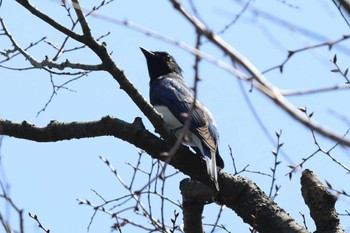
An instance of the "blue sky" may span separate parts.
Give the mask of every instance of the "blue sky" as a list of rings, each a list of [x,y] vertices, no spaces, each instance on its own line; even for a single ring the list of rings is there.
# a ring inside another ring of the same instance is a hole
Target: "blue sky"
[[[105,198],[111,199],[123,196],[125,192],[99,157],[107,157],[126,181],[131,179],[132,169],[127,163],[136,164],[138,157],[138,148],[115,138],[105,137],[49,143],[38,143],[4,136],[1,148],[1,180],[10,184],[9,193],[17,205],[38,216],[44,225],[53,232],[85,232],[93,212],[90,207],[77,205],[77,198],[88,199],[97,204],[101,201],[90,189],[95,190]],[[291,160],[296,164],[316,150],[310,130],[295,121],[272,102],[255,90],[249,92],[250,86],[244,83],[242,91],[236,77],[204,60],[200,65],[200,75],[202,79],[198,87],[198,95],[214,115],[220,134],[220,151],[226,163],[226,172],[233,173],[232,163],[229,155],[228,144],[232,147],[238,168],[242,168],[249,164],[248,170],[270,173],[274,158],[270,152],[276,148],[261,129],[241,91],[245,92],[272,138],[276,140],[274,131],[282,130],[283,150],[288,157],[278,155],[282,163],[278,166],[276,183],[282,187],[276,202],[302,224],[300,212],[306,215],[309,229],[313,231],[314,227],[300,194],[300,171],[296,172],[290,181],[286,175]],[[45,71],[33,70],[18,72],[0,68],[0,93],[1,105],[0,118],[18,122],[25,120],[39,126],[44,126],[52,120],[65,122],[98,120],[107,114],[129,122],[140,115],[148,129],[153,132],[152,126],[114,80],[105,72],[96,72],[69,84],[70,91],[60,90],[45,111],[37,117],[37,112],[42,109],[52,93],[50,77]],[[262,71],[282,63],[287,55],[287,51],[338,39],[350,31],[331,1],[314,1],[290,1],[291,6],[281,1],[252,1],[249,10],[221,36]],[[183,70],[186,81],[192,86],[194,76],[192,55],[178,47],[116,24],[113,20],[128,20],[158,33],[194,46],[195,42],[194,30],[181,15],[174,10],[168,1],[116,1],[98,11],[98,17],[88,17],[95,38],[110,32],[104,40],[115,61],[144,96],[148,99],[148,73],[144,57],[140,51],[139,46],[154,50],[167,51],[173,55]],[[349,41],[345,41],[330,50],[326,47],[295,54],[287,63],[282,74],[277,70],[267,73],[266,77],[276,86],[288,90],[312,89],[345,84],[344,79],[338,74],[329,71],[335,68],[330,61],[337,53],[339,66],[345,71],[349,63]],[[345,90],[287,98],[297,107],[307,106],[308,110],[315,113],[313,119],[342,135],[350,126],[334,115],[332,111],[345,116],[350,116],[348,104],[349,90]],[[46,35],[46,40],[58,45],[64,37],[36,18],[13,1],[5,1],[0,9],[0,14],[16,41],[24,47]],[[226,1],[215,3],[210,1],[196,2],[200,18],[215,32],[221,31],[242,9],[244,1]],[[348,190],[349,177],[346,172],[321,152],[304,165],[314,171],[322,181],[328,180],[335,188]],[[32,1],[35,6],[69,27],[66,13],[57,1]],[[224,210],[221,223],[233,232],[248,232],[248,227],[230,210]],[[87,49],[65,54],[62,61],[68,57],[70,61],[93,64],[98,63],[98,58]],[[89,232],[108,232],[113,222],[106,214],[98,213]],[[177,184],[186,176],[178,174],[166,183],[166,194],[175,201],[181,200]],[[41,43],[29,51],[39,61],[55,53],[47,43]],[[241,174],[251,179],[268,193],[272,178],[249,172]],[[205,41],[202,47],[203,51],[225,62],[229,62],[223,53]],[[338,147],[333,152],[334,157],[349,166],[349,149]],[[211,205],[206,207],[204,222],[213,223],[220,206]],[[337,203],[338,211],[342,213],[350,208],[350,200],[342,196]],[[13,67],[29,67],[28,62],[19,57],[6,65]],[[28,230],[37,232],[36,223],[25,215],[25,223]],[[329,149],[335,143],[316,135],[322,147]],[[146,153],[142,158],[142,167],[147,170],[152,162]],[[166,214],[169,223],[175,207],[167,203]],[[66,82],[69,77],[55,76],[54,81],[57,85]],[[343,217],[342,222],[344,227],[350,232],[349,217]],[[140,175],[136,187],[143,187],[146,178]],[[99,1],[82,2],[83,6],[88,9]],[[5,37],[1,37],[1,48],[11,45]],[[16,223],[16,215],[12,211],[8,214],[11,222]],[[74,47],[80,44],[70,41],[68,47]],[[0,202],[1,211],[7,208]],[[168,169],[168,174],[174,173],[174,169]],[[156,209],[159,201],[153,203]],[[126,233],[133,228],[125,228]]]

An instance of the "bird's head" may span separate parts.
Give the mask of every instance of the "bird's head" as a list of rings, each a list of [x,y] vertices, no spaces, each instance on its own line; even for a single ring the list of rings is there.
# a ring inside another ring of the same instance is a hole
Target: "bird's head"
[[[148,67],[149,75],[151,79],[151,80],[156,79],[161,76],[166,75],[172,73],[174,73],[180,76],[182,71],[181,69],[172,56],[166,52],[157,52],[149,51],[141,47],[140,48],[146,58]]]

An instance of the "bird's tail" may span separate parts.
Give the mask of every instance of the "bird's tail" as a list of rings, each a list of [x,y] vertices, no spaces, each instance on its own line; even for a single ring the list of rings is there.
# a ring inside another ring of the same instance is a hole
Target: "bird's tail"
[[[216,154],[215,152],[211,152],[211,158],[207,157],[205,157],[206,164],[207,168],[207,172],[209,175],[211,179],[214,183],[217,190],[218,191],[219,191],[218,176],[217,172],[216,159]]]

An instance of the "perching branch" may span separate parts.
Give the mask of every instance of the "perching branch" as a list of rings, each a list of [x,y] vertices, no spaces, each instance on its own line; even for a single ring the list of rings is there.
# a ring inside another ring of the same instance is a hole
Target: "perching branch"
[[[167,160],[167,156],[162,156],[163,152],[169,151],[170,148],[166,142],[155,135],[146,130],[140,118],[136,118],[133,123],[129,123],[107,116],[98,121],[90,122],[82,122],[62,123],[53,121],[45,127],[37,127],[27,122],[17,123],[13,123],[9,121],[0,120],[0,134],[36,141],[45,142],[102,136],[113,136],[128,142],[145,151],[154,158],[159,159],[163,161]],[[256,225],[255,228],[260,232],[278,233],[283,232],[290,232],[301,233],[308,232],[293,219],[281,208],[275,203],[251,181],[245,178],[231,175],[221,170],[218,175],[220,186],[220,203],[224,204],[233,210],[247,223],[251,225]],[[207,174],[205,162],[200,158],[194,155],[187,147],[181,146],[172,158],[169,164],[183,173],[189,175],[193,180],[197,180],[206,185],[212,190],[215,190],[214,185]],[[258,218],[254,217],[258,211]]]
[[[136,118],[133,123],[128,123],[115,118],[105,117],[98,121],[63,123],[53,121],[45,127],[37,127],[26,122],[20,123],[13,123],[9,121],[0,120],[0,134],[44,142],[110,135],[126,141],[144,150],[153,157],[164,161],[168,159],[163,152],[169,151],[169,145],[163,140],[146,130],[140,118]],[[269,198],[253,183],[249,180],[241,177],[234,177],[221,170],[218,175],[221,189],[219,196],[221,203],[226,205],[233,210],[247,223],[260,232],[308,232],[297,223],[288,214]],[[161,118],[131,83],[123,72],[112,59],[105,45],[94,38],[82,10],[78,0],[73,0],[74,6],[83,35],[79,35],[61,25],[29,4],[27,0],[16,0],[32,13],[62,33],[86,45],[100,58],[101,64],[97,68],[107,71],[147,117],[165,140],[170,137],[162,122]],[[197,30],[220,48],[224,53],[229,55],[232,61],[237,62],[249,72],[253,79],[244,76],[235,69],[231,67],[232,73],[247,81],[251,81],[256,88],[267,96],[296,119],[308,127],[324,135],[345,145],[350,145],[349,141],[330,132],[306,118],[292,105],[288,102],[277,88],[268,82],[252,64],[212,32],[203,24],[189,15],[176,0],[173,5],[195,26]],[[169,164],[175,168],[206,185],[213,191],[213,184],[206,173],[205,165],[202,160],[190,152],[188,148],[181,146],[172,159]],[[67,61],[69,66],[75,66]],[[45,63],[48,68],[50,63]]]
[[[127,138],[131,135],[135,136],[136,131],[144,129],[143,125],[140,118],[136,118],[134,122],[130,124],[119,119],[106,116],[97,121],[85,122],[78,122],[64,123],[56,121],[51,121],[46,127],[38,127],[25,121],[21,123],[16,123],[9,121],[0,119],[0,134],[29,140],[39,142],[53,142],[65,140],[86,138],[102,136],[114,136],[123,140],[132,142],[133,140]]]

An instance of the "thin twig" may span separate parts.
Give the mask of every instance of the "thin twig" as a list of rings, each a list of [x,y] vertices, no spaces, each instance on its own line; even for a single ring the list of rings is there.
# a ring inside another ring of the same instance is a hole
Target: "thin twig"
[[[282,130],[278,131],[280,132],[276,132],[277,141],[276,146],[276,150],[274,151],[272,151],[272,153],[274,157],[274,166],[275,167],[271,168],[272,174],[271,187],[270,185],[269,197],[270,197],[274,200],[275,198],[278,194],[279,186],[275,185],[276,177],[277,166],[282,162],[280,161],[278,161],[278,157],[280,150],[283,145],[284,144],[280,142],[280,138],[282,133]],[[272,196],[273,188],[275,187],[276,191],[273,197]]]
[[[294,50],[289,50],[287,56],[284,61],[280,64],[276,66],[270,68],[263,71],[262,70],[262,74],[265,74],[273,70],[277,69],[282,73],[287,62],[293,57],[295,57],[296,54],[310,50],[322,47],[327,47],[330,49],[329,50],[334,46],[350,38],[350,34],[346,34],[348,35],[344,35],[340,38],[332,41],[329,41],[317,44],[304,47]]]
[[[28,215],[29,213],[29,217],[30,217],[36,221],[38,225],[38,227],[44,231],[46,233],[50,233],[50,230],[45,228],[42,224],[37,216],[38,215],[34,215],[29,212]]]

